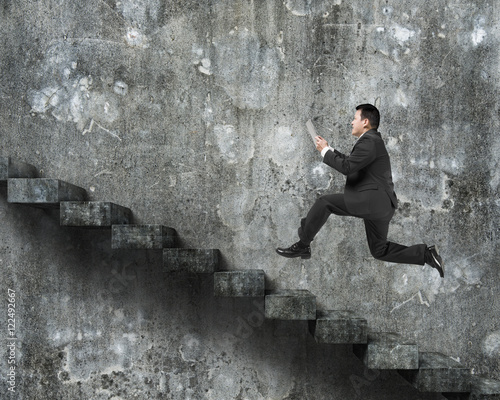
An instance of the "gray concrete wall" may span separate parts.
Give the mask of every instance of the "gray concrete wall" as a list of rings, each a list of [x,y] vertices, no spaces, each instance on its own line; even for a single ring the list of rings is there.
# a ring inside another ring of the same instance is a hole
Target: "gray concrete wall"
[[[111,201],[133,209],[135,223],[161,223],[176,228],[185,247],[220,248],[225,269],[265,269],[269,288],[301,288],[316,293],[319,309],[355,309],[375,331],[395,331],[418,342],[422,350],[442,352],[491,377],[500,378],[499,217],[499,71],[500,11],[496,2],[481,0],[348,1],[344,0],[233,1],[91,0],[85,2],[16,0],[0,2],[0,98],[0,154],[36,164],[42,177],[59,178],[86,188],[91,200]],[[6,189],[0,189],[0,286],[5,305],[9,288],[16,291],[18,351],[17,399],[146,399],[435,399],[441,396],[419,394],[393,373],[366,371],[348,348],[315,344],[302,323],[263,321],[261,301],[214,299],[211,279],[172,277],[161,272],[161,254],[111,251],[109,233],[60,228],[56,212],[6,204]],[[396,191],[402,204],[392,223],[389,237],[404,244],[437,243],[448,268],[444,281],[432,269],[383,263],[370,258],[361,220],[332,218],[314,242],[311,261],[285,260],[274,254],[274,247],[295,242],[298,222],[319,194],[342,189],[344,178],[324,166],[305,129],[305,120],[315,117],[318,131],[339,149],[348,153],[353,143],[349,126],[356,104],[374,102],[382,113],[381,131],[391,154]],[[7,353],[0,358],[2,397],[6,392]],[[0,321],[5,335],[8,315],[4,306]]]

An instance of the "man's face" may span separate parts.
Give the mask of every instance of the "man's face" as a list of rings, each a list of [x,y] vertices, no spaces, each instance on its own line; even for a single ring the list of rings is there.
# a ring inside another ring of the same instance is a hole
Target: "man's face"
[[[364,119],[361,118],[361,111],[363,110],[357,110],[354,117],[353,121],[351,122],[352,128],[352,135],[359,138],[364,132],[368,130],[367,123],[368,125],[368,121],[366,118]]]

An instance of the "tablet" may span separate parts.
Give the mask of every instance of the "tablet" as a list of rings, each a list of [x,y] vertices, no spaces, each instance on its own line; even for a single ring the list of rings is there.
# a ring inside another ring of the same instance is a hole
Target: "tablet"
[[[315,139],[318,135],[316,132],[315,128],[311,120],[310,119],[306,122],[306,126],[309,133],[312,139],[314,144],[316,145],[316,139]]]

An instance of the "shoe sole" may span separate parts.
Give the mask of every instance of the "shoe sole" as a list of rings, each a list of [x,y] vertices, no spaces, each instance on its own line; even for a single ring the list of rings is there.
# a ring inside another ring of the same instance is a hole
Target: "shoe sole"
[[[433,253],[431,252],[432,257],[434,261],[434,262],[440,267],[435,269],[437,269],[439,273],[441,278],[444,278],[444,264],[441,257],[440,258],[437,246],[434,246],[434,249],[439,258],[439,259],[435,257]]]

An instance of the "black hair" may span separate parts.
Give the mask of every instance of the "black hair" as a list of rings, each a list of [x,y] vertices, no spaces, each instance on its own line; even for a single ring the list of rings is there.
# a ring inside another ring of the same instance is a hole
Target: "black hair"
[[[378,128],[380,120],[380,114],[377,108],[374,106],[370,104],[361,104],[356,107],[356,110],[361,110],[361,118],[364,119],[364,118],[368,119],[370,124],[371,128],[376,129]]]

